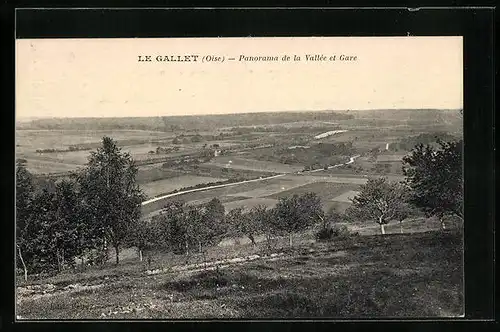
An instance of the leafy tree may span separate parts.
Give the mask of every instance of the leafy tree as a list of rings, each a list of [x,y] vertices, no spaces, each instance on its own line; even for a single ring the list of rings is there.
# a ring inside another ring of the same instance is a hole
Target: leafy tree
[[[50,241],[57,263],[58,270],[62,270],[65,265],[73,266],[75,257],[82,254],[82,249],[79,245],[80,233],[82,230],[79,220],[79,200],[75,186],[77,185],[72,181],[65,179],[56,184],[56,190],[52,198],[53,219],[49,229]]]
[[[33,196],[34,189],[32,176],[28,171],[23,163],[19,162],[16,166],[16,247],[20,262],[24,271],[24,279],[27,280],[28,271],[25,259],[23,253],[30,244],[30,237],[35,234],[29,232],[29,224],[31,220]]]
[[[137,219],[133,228],[136,231],[129,233],[128,243],[132,246],[137,247],[140,262],[144,261],[143,260],[143,252],[146,250],[150,250],[156,243],[155,239],[158,234],[157,231],[157,223],[141,218]]]
[[[52,235],[50,232],[55,223],[55,218],[54,193],[44,188],[44,189],[35,192],[32,203],[32,212],[30,216],[29,226],[27,230],[32,235],[27,250],[28,261],[32,270],[38,272],[43,270],[52,269],[56,266],[54,251],[54,243],[52,240]]]
[[[244,228],[245,219],[247,218],[247,214],[242,211],[244,211],[243,207],[239,207],[229,211],[226,217],[227,224],[229,225],[227,235],[231,237],[235,237],[246,236],[245,227]]]
[[[186,238],[187,242],[198,246],[198,252],[203,254],[203,245],[210,241],[210,226],[205,223],[205,217],[202,211],[203,210],[196,206],[189,206],[185,214],[184,223],[184,227],[186,234]]]
[[[403,221],[412,216],[418,214],[418,209],[411,204],[411,189],[406,185],[402,183],[395,183],[396,191],[400,196],[401,203],[399,207],[396,211],[394,219],[399,222],[400,228],[400,233],[403,234]]]
[[[261,233],[265,235],[266,242],[268,249],[271,249],[273,242],[273,236],[277,230],[276,223],[276,217],[275,219],[276,212],[276,208],[269,209],[264,205],[259,205],[252,208],[249,214],[248,213],[249,218],[248,222],[252,224],[248,225],[257,233]]]
[[[88,163],[81,178],[82,195],[89,209],[93,220],[102,237],[114,247],[116,256],[116,264],[119,264],[119,254],[120,248],[131,232],[137,231],[134,227],[141,214],[141,203],[145,197],[136,182],[136,177],[138,170],[129,154],[122,151],[110,137],[103,137],[102,146],[90,154]]]
[[[184,202],[180,201],[174,201],[166,205],[163,211],[160,215],[153,218],[153,221],[157,223],[160,230],[157,242],[160,246],[163,245],[172,249],[176,253],[184,253],[189,254],[189,240],[187,236],[185,206]]]
[[[164,242],[177,253],[185,252],[188,256],[191,247],[197,246],[199,252],[203,253],[203,246],[216,244],[227,231],[227,227],[225,221],[225,212],[224,208],[219,199],[215,198],[203,206],[186,206],[184,202],[180,201],[175,201],[170,203],[164,208],[163,213],[153,219],[155,222],[160,224],[160,234],[165,240]]]
[[[221,202],[218,198],[213,198],[197,212],[192,211],[194,207],[191,210],[190,218],[188,218],[189,223],[196,226],[196,228],[189,231],[198,243],[200,253],[204,245],[216,245],[227,231],[227,227],[225,219],[225,209]]]
[[[254,247],[256,245],[255,236],[258,234],[263,233],[262,221],[266,219],[263,218],[266,208],[265,206],[255,206],[248,212],[244,213],[242,207],[235,209],[231,210],[226,217],[230,226],[230,235],[235,236],[245,236],[249,238],[251,242]]]
[[[307,193],[300,196],[295,194],[291,197],[285,197],[281,198],[275,208],[276,228],[280,231],[288,233],[290,246],[293,246],[292,237],[293,233],[303,230],[320,221],[324,218],[319,197],[314,193]]]
[[[399,218],[407,208],[407,203],[402,198],[403,192],[403,188],[400,184],[388,182],[386,178],[383,177],[379,178],[370,178],[366,184],[362,185],[359,195],[352,199],[352,204],[347,213],[355,218],[365,220],[372,220],[380,225],[381,234],[385,234],[385,230],[384,226],[390,221]]]
[[[441,221],[443,226],[443,218],[447,215],[454,215],[463,220],[463,189],[462,160],[463,140],[448,142],[438,141],[439,147],[435,148],[429,145],[418,144],[411,152],[411,153],[403,158],[403,171],[406,177],[406,181],[412,190],[411,202],[424,211],[429,216],[437,216]]]

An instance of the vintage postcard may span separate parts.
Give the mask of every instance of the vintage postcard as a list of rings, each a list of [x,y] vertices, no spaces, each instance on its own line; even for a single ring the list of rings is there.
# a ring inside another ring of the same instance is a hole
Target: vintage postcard
[[[464,317],[462,148],[463,144],[463,37],[252,37],[230,38],[18,39],[16,45],[16,316],[18,320],[155,319],[322,319]]]

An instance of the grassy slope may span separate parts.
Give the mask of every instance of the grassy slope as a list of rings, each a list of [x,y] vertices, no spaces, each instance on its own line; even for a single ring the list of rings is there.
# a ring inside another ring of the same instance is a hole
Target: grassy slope
[[[24,318],[66,318],[70,319],[93,318],[148,318],[273,317],[277,318],[322,317],[362,317],[455,316],[463,313],[462,276],[462,247],[461,234],[456,232],[427,232],[414,234],[378,236],[361,236],[329,243],[317,243],[286,250],[285,258],[277,260],[258,260],[241,265],[234,265],[220,270],[192,273],[162,274],[146,276],[126,265],[107,272],[79,282],[85,284],[103,283],[102,288],[52,296],[38,299],[26,299],[19,304],[17,313]]]

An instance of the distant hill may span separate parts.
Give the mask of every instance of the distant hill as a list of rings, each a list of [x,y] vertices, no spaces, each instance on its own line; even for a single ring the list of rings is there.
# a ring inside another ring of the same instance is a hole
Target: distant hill
[[[318,112],[273,112],[230,114],[204,115],[178,116],[150,117],[99,118],[57,118],[37,119],[30,122],[21,124],[17,129],[39,129],[68,130],[154,130],[163,131],[186,130],[211,130],[226,127],[277,124],[300,121],[334,121],[351,119],[355,116],[347,114],[342,114],[332,111],[320,111]]]
[[[143,117],[97,118],[59,118],[17,119],[16,125],[17,129],[30,129],[71,130],[150,130],[170,132],[180,130],[187,131],[220,129],[221,128],[266,125],[272,125],[296,122],[316,121],[337,122],[362,120],[367,121],[388,121],[392,123],[413,124],[439,123],[443,125],[461,128],[462,118],[457,110],[423,110],[341,110],[277,112],[244,113],[230,114],[199,115],[181,116]]]

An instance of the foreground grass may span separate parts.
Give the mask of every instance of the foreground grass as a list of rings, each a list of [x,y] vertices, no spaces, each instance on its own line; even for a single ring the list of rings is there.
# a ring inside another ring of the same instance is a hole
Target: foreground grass
[[[288,249],[283,256],[249,262],[212,271],[171,273],[148,276],[139,272],[119,273],[115,271],[107,275],[91,276],[81,283],[100,287],[69,292],[55,292],[49,296],[37,298],[28,296],[18,302],[17,314],[26,319],[73,319],[96,318],[114,319],[161,318],[288,318],[325,317],[340,318],[365,317],[420,317],[457,316],[463,314],[462,277],[462,247],[461,234],[453,231],[380,236],[359,236],[327,243],[315,243]]]

